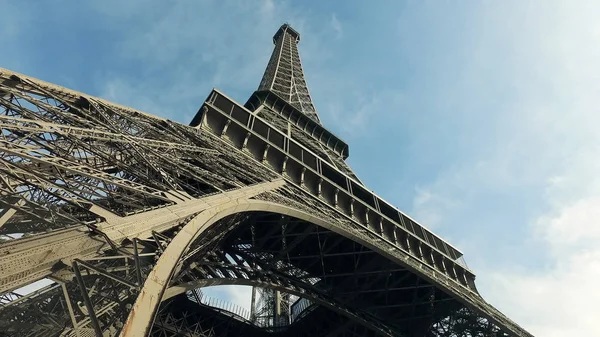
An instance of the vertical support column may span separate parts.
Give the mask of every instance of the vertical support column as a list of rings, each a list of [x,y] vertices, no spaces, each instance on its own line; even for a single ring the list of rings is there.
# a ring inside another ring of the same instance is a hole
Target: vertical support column
[[[301,169],[300,180],[300,184],[303,188],[304,187],[305,173],[306,169],[307,168],[303,166]]]
[[[282,176],[284,174],[286,174],[286,170],[287,162],[289,158],[288,156],[285,156],[282,166],[281,172]]]
[[[139,239],[135,238],[134,238],[132,244],[133,242],[133,247],[134,253],[133,251],[135,265],[136,273],[137,286],[142,288],[144,279],[142,278],[141,269],[141,265],[139,257],[137,241]]]
[[[220,136],[223,137],[224,137],[231,122],[231,119],[228,119],[225,124],[222,131],[221,132]]]
[[[208,125],[207,121],[208,115],[207,117],[208,112],[208,108],[205,104],[201,109],[201,115],[202,113],[198,127],[201,128],[206,125]]]
[[[317,193],[318,197],[322,197],[322,185],[323,179],[324,178],[320,177],[319,178],[317,189]]]
[[[448,270],[446,266],[446,263],[445,262],[446,258],[442,257],[441,262],[441,266],[443,270],[443,271],[447,276],[448,274]]]
[[[246,135],[242,145],[242,150],[245,150],[247,146],[248,141],[251,135],[251,134],[249,131]]]
[[[79,267],[76,261],[72,261],[72,265],[78,284],[79,285],[84,303],[88,312],[87,314],[90,319],[91,324],[95,332],[97,337],[102,337],[103,335],[102,331],[96,316],[93,305],[90,299],[83,279],[80,272]]]
[[[264,164],[267,160],[267,155],[270,148],[270,144],[267,144],[265,147],[265,149],[263,153],[262,161]]]
[[[210,96],[208,100],[209,103],[214,104],[214,101],[215,103],[217,97],[217,93],[214,91],[212,91]]]
[[[425,258],[424,257],[423,251],[422,249],[422,245],[421,241],[418,241],[417,245],[419,257],[421,259]]]
[[[281,294],[279,290],[276,290],[275,293],[275,316],[277,320],[278,320],[281,315]]]
[[[337,187],[334,192],[334,206],[337,207],[338,205],[338,196],[339,190]]]
[[[73,328],[77,337],[81,337],[81,332],[77,323],[72,306],[72,305],[68,291],[65,284],[61,279],[59,282],[60,283],[67,306]]]

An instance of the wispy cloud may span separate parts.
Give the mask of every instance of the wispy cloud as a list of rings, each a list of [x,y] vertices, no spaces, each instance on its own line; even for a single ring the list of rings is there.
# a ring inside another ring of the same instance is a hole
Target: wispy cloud
[[[411,216],[418,220],[418,222],[430,229],[436,230],[434,229],[443,222],[443,218],[455,209],[460,206],[460,200],[456,200],[448,199],[436,194],[429,189],[420,188],[416,188],[416,194],[413,201],[413,206]]]
[[[130,64],[135,71],[123,71],[119,69],[108,69],[104,72],[96,74],[95,80],[103,96],[116,86],[127,87],[127,95],[118,93],[111,96],[116,101],[136,107],[151,106],[156,109],[151,112],[183,122],[188,122],[185,118],[194,113],[212,87],[217,87],[242,103],[257,86],[273,46],[270,38],[284,19],[292,23],[301,20],[294,10],[283,4],[276,4],[271,1],[262,1],[259,7],[241,0],[224,3],[212,1],[202,3],[195,1],[180,1],[174,4],[165,5],[159,2],[154,7],[139,3],[122,7],[115,2],[115,12],[106,10],[106,2],[94,8],[115,26],[126,28],[122,30],[115,44],[119,46],[116,52],[121,64]]]
[[[595,60],[600,59],[600,26],[592,14],[600,10],[596,3],[587,2],[578,7],[559,3],[516,10],[498,6],[488,6],[480,18],[488,24],[511,17],[511,27],[499,25],[482,34],[481,38],[499,43],[489,35],[501,37],[506,44],[501,58],[488,55],[495,62],[506,62],[509,67],[494,75],[499,80],[512,77],[519,100],[512,99],[505,108],[511,119],[502,124],[503,137],[473,139],[473,148],[484,145],[489,151],[473,151],[473,155],[465,158],[460,168],[443,172],[436,181],[425,187],[431,193],[447,200],[463,200],[463,209],[457,213],[447,212],[443,205],[436,210],[444,219],[440,227],[458,225],[481,232],[480,242],[463,241],[469,263],[469,252],[484,251],[479,245],[489,245],[503,255],[514,254],[513,259],[479,259],[472,253],[470,266],[474,266],[483,296],[537,336],[590,336],[600,334],[596,318],[600,316],[600,310],[596,304],[600,297],[596,284],[600,276],[600,232],[598,224],[600,213],[600,160],[600,137],[595,126],[600,125],[600,115],[597,100],[600,89],[600,65]],[[513,251],[498,250],[505,244],[495,245],[499,240],[509,240]],[[477,43],[492,51],[498,49],[482,40]],[[480,77],[481,73],[464,72],[465,77]],[[424,198],[416,195],[415,204]],[[538,256],[532,269],[533,256]]]
[[[343,75],[339,78],[330,79],[323,82],[319,83],[319,87],[324,86],[330,86],[338,89],[338,93],[331,93],[334,97],[343,95],[348,92],[354,92],[353,100],[336,99],[332,99],[323,107],[330,125],[335,125],[339,133],[347,138],[355,140],[372,131],[375,124],[385,118],[393,118],[393,111],[389,111],[389,106],[401,106],[404,93],[392,90],[384,90],[378,91],[360,90],[355,83],[343,83]]]
[[[261,5],[261,11],[264,17],[271,17],[274,13],[275,9],[275,5],[274,0],[262,0]]]
[[[331,17],[330,24],[332,29],[333,29],[336,34],[336,38],[339,39],[343,37],[343,28],[341,23],[338,19],[336,14],[335,13],[331,15]]]
[[[600,188],[600,137],[596,127],[600,124],[600,62],[600,27],[595,16],[600,10],[596,1],[580,1],[576,6],[557,1],[529,2],[527,7],[511,2],[443,6],[406,3],[402,6],[340,6],[333,15],[330,8],[299,8],[288,2],[207,1],[183,0],[172,3],[145,0],[88,2],[64,0],[62,7],[3,3],[0,40],[7,50],[0,54],[0,65],[186,123],[196,111],[212,87],[217,87],[242,103],[257,86],[273,46],[270,38],[281,23],[287,21],[302,33],[300,51],[312,96],[325,125],[350,143],[350,162],[370,187],[416,217],[466,252],[467,263],[478,273],[477,283],[485,298],[539,336],[591,336],[600,334],[594,322],[600,313],[594,304],[598,297],[590,280],[598,280],[600,236],[597,229]],[[239,304],[246,302],[249,289],[231,290],[222,295]],[[362,13],[348,13],[354,7]]]
[[[489,298],[505,310],[510,312],[535,334],[541,336],[589,336],[598,335],[597,317],[600,313],[597,304],[600,299],[600,294],[597,290],[597,281],[600,277],[600,237],[598,229],[598,216],[600,216],[600,197],[582,199],[558,209],[558,213],[554,217],[542,216],[534,223],[534,233],[540,235],[548,251],[549,263],[547,267],[539,271],[516,267],[493,270],[486,268]]]
[[[249,312],[251,308],[252,286],[238,286],[228,285],[226,286],[216,286],[205,288],[202,291],[210,297],[219,299],[226,302],[228,304],[233,304]]]

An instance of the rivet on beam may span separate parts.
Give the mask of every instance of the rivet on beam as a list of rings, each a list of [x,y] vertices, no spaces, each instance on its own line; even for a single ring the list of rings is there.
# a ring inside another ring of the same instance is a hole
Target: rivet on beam
[[[226,133],[229,126],[231,122],[231,121],[232,120],[228,119],[225,124],[222,131],[220,136],[223,137]]]
[[[266,162],[267,158],[268,151],[270,147],[270,146],[268,143],[265,147],[263,154],[262,161],[263,163]]]

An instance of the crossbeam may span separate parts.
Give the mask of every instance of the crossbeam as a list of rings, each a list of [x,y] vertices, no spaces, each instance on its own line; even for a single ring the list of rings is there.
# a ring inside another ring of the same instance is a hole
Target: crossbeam
[[[457,285],[476,293],[474,282],[475,275],[458,260],[462,253],[394,207],[350,178],[345,174],[281,131],[271,126],[263,120],[218,91],[214,89],[205,104],[198,128],[209,130],[216,135],[220,135],[236,148],[250,154],[255,158],[266,158],[263,163],[288,179],[290,183],[297,185],[366,228],[382,240],[405,251],[425,266],[435,269]]]
[[[55,266],[60,262],[68,265],[75,259],[82,259],[98,253],[103,250],[110,248],[104,239],[91,235],[90,227],[84,226],[76,227],[27,238],[19,239],[3,244],[0,248],[0,294],[5,292],[22,287],[35,281],[51,275]],[[96,225],[97,229],[105,234],[113,242],[119,243],[126,239],[141,238],[147,238],[151,236],[153,231],[161,232],[179,224],[185,219],[202,211],[223,203],[240,199],[246,199],[269,190],[275,189],[284,185],[284,181],[280,179],[271,182],[267,182],[184,202],[174,205],[125,217],[112,217]]]

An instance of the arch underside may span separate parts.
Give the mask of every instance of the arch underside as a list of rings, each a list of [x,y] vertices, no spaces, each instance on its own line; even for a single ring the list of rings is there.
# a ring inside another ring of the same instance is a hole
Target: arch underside
[[[2,309],[2,315],[33,318],[18,326],[13,319],[6,336],[78,336],[65,312],[68,305],[61,294],[69,294],[73,319],[82,335],[100,333],[124,336],[174,336],[181,334],[190,336],[503,336],[494,324],[465,307],[459,300],[440,289],[399,260],[393,260],[380,249],[337,218],[335,211],[309,204],[300,190],[287,187],[259,195],[253,199],[236,200],[199,213],[184,224],[159,233],[153,232],[150,238],[116,243],[116,249],[107,249],[103,255],[84,260],[76,260],[72,266],[54,274],[56,280],[64,280],[65,292],[58,283],[51,286],[37,297],[32,297],[25,314],[22,307],[16,305]],[[311,305],[288,324],[275,327],[261,326],[225,311],[199,303],[189,296],[191,289],[224,284],[250,285],[274,289],[306,299]]]
[[[284,134],[250,116],[248,120],[264,128],[249,129],[231,117],[248,112],[231,102],[230,116],[217,111],[217,94],[205,106],[207,123],[198,130],[154,117],[0,69],[2,80],[3,126],[10,131],[10,143],[4,145],[8,165],[3,172],[4,185],[14,191],[10,197],[0,198],[0,233],[34,235],[3,247],[2,273],[6,293],[0,293],[0,336],[108,336],[175,335],[329,335],[490,335],[499,329],[464,307],[465,303],[514,331],[520,331],[481,299],[462,268],[446,267],[443,261],[454,264],[452,258],[420,252],[422,241],[409,239],[391,220],[384,221],[350,193],[354,185],[321,178],[318,168],[327,163],[313,157],[314,169],[307,165],[310,152],[292,150],[302,144]],[[273,288],[309,299],[315,306],[285,328],[267,329],[241,321],[223,311],[190,302],[185,293],[176,291],[215,284],[247,284]],[[48,276],[56,283],[24,294],[17,294],[13,289]],[[214,332],[200,326],[205,318],[238,328]],[[79,149],[77,157],[64,149]],[[271,191],[247,200],[258,191]],[[264,129],[268,136],[263,139],[259,131]],[[34,155],[25,145],[38,149]],[[330,177],[347,179],[336,173]]]
[[[502,335],[494,324],[476,315],[458,301],[411,270],[363,244],[349,231],[343,231],[327,222],[335,222],[329,215],[312,208],[311,214],[273,203],[282,201],[282,193],[269,193],[258,197],[271,202],[253,200],[248,210],[210,219],[215,222],[204,229],[206,235],[198,234],[185,250],[164,290],[160,307],[156,314],[151,335],[168,336],[172,328],[163,322],[192,322],[189,329],[209,335],[262,336],[280,335],[291,336],[358,336],[379,335],[402,336],[451,336],[461,328],[463,335],[479,336]],[[249,285],[274,289],[308,299],[312,305],[288,325],[275,328],[261,327],[205,305],[198,304],[189,295],[190,290],[212,285]],[[223,330],[215,331],[214,326],[220,326]]]

